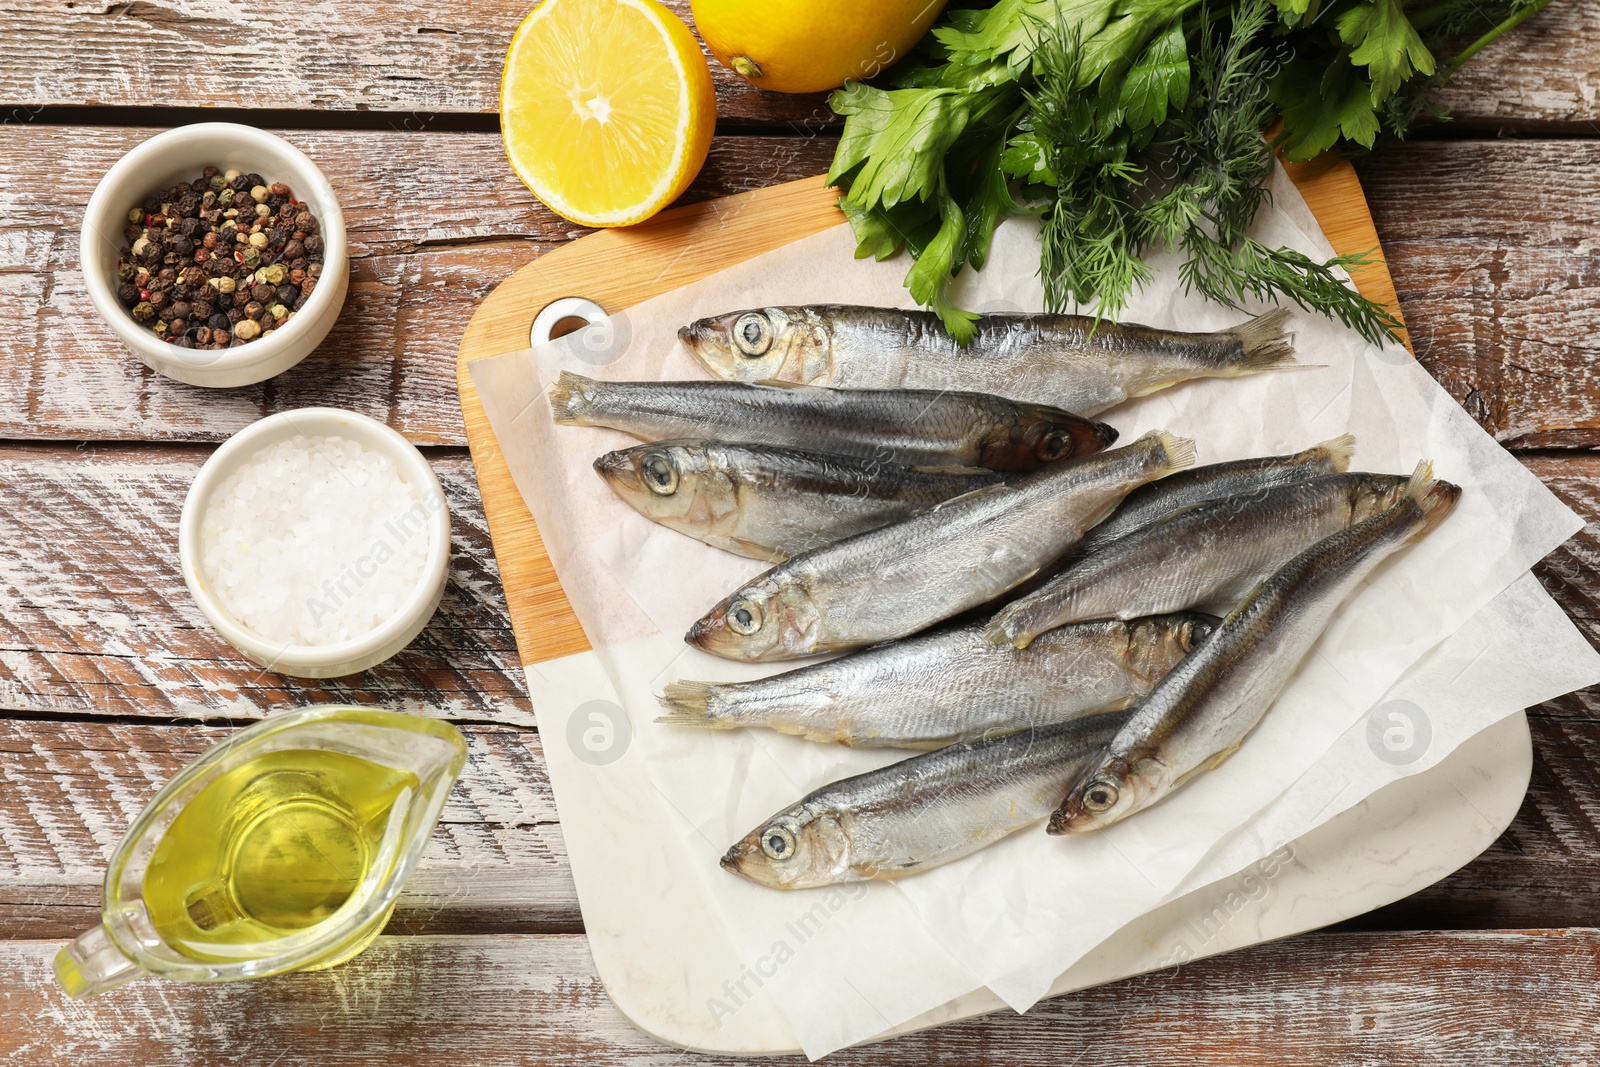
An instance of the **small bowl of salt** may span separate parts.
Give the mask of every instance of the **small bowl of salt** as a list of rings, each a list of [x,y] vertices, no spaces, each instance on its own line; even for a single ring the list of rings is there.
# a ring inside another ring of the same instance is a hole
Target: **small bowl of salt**
[[[299,677],[324,678],[358,673],[391,658],[420,634],[439,606],[448,575],[450,518],[440,485],[421,453],[394,430],[365,416],[337,409],[311,408],[283,412],[258,421],[225,442],[200,469],[184,502],[179,529],[180,562],[185,582],[203,614],[231,644],[264,668]]]

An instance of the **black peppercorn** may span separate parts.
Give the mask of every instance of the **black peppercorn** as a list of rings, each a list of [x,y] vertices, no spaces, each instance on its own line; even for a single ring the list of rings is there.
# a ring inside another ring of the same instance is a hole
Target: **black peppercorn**
[[[306,304],[309,299],[309,294],[298,296],[291,306],[293,310],[298,311]]]
[[[257,283],[250,288],[250,296],[252,300],[262,303],[269,301],[272,298],[274,291],[271,286],[264,283]]]
[[[184,300],[174,300],[171,306],[171,313],[174,319],[188,319],[193,313],[194,306],[191,302]]]
[[[227,330],[232,323],[228,316],[219,312],[210,316],[207,321],[207,325],[214,331],[219,329],[223,330]]]
[[[303,242],[304,248],[309,255],[314,256],[319,255],[323,250],[323,242],[321,237],[316,234],[309,234]]]
[[[159,311],[162,308],[167,305],[169,299],[167,293],[160,291],[152,291],[148,299],[148,303]]]
[[[171,342],[178,347],[185,348],[194,348],[194,342],[188,335],[181,335],[176,337],[170,338]]]
[[[243,306],[243,312],[246,319],[259,320],[265,309],[263,304],[259,301],[251,300]]]
[[[235,194],[247,194],[254,185],[259,183],[253,182],[249,175],[241,175],[229,182],[229,187],[233,190]]]
[[[211,332],[208,326],[201,325],[192,329],[191,334],[196,345],[205,345],[210,343],[210,338]]]
[[[309,297],[314,291],[317,285],[318,280],[316,277],[308,276],[305,281],[301,283],[300,289],[303,295]]]
[[[285,284],[280,286],[274,291],[273,298],[279,303],[289,306],[300,293],[299,286],[292,284]]]
[[[179,256],[188,255],[193,251],[194,243],[187,237],[181,234],[172,239],[170,246],[173,252]]]
[[[139,302],[140,296],[139,287],[129,282],[125,282],[117,288],[118,301],[130,307]]]
[[[294,240],[289,240],[284,246],[281,253],[281,258],[285,260],[292,261],[304,256],[305,252],[305,248],[302,242]]]

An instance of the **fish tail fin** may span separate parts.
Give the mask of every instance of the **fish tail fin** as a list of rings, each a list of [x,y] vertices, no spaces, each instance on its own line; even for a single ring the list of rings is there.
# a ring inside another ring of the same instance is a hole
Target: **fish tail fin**
[[[1164,467],[1163,476],[1193,465],[1197,457],[1195,442],[1191,439],[1182,437],[1163,430],[1152,430],[1143,436],[1137,444],[1142,442],[1159,452]]]
[[[1318,454],[1326,458],[1336,472],[1343,473],[1349,469],[1356,444],[1356,436],[1347,433],[1314,446],[1306,451],[1310,454]]]
[[[1031,643],[1033,635],[1023,632],[1014,612],[1003,609],[990,620],[983,631],[982,638],[988,644],[996,646],[1012,645],[1019,649],[1024,649]]]
[[[1249,375],[1276,368],[1295,359],[1296,353],[1292,343],[1292,337],[1284,328],[1291,312],[1288,308],[1276,308],[1224,332],[1238,339],[1242,348],[1235,373],[1239,375]]]
[[[668,724],[707,727],[717,727],[721,725],[713,716],[709,708],[711,693],[715,683],[687,680],[668,683],[658,701],[668,713],[657,717],[655,721]]]
[[[1459,499],[1462,491],[1460,487],[1452,483],[1433,479],[1432,461],[1424,460],[1418,464],[1406,487],[1405,499],[1414,502],[1421,509],[1423,517],[1421,525],[1408,541],[1420,540],[1439,525],[1451,514]]]
[[[590,399],[587,387],[595,381],[568,371],[562,371],[558,380],[549,390],[549,399],[553,417],[556,424],[565,426],[586,425],[584,410]]]

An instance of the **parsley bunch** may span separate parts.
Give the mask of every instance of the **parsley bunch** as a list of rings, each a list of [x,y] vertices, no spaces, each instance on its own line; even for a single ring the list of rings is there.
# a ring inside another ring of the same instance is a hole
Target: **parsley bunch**
[[[1341,320],[1374,340],[1397,325],[1385,311],[1340,282],[1333,270],[1359,264],[1360,255],[1318,262],[1287,248],[1269,248],[1245,235],[1263,200],[1275,148],[1298,160],[1334,147],[1371,147],[1381,133],[1400,138],[1429,105],[1427,96],[1477,51],[1545,5],[1545,0],[1392,0],[998,0],[989,7],[949,9],[913,59],[893,69],[882,86],[848,82],[829,102],[847,120],[828,178],[846,190],[841,203],[858,239],[857,255],[883,259],[906,247],[916,259],[905,281],[917,301],[938,311],[953,337],[969,340],[975,316],[949,300],[948,281],[964,265],[982,269],[995,225],[1008,213],[1043,216],[1041,275],[1051,311],[1076,303],[1114,317],[1152,273],[1145,256],[1159,250],[1180,251],[1185,285],[1224,305],[1278,296]],[[1470,41],[1445,63],[1435,58],[1466,39]]]

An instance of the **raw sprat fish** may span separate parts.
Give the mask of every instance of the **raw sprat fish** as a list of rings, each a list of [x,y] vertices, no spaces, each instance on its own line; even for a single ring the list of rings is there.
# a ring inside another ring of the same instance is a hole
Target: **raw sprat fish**
[[[721,866],[756,883],[778,889],[806,889],[846,882],[900,877],[960,859],[1044,818],[1079,772],[1095,760],[1132,713],[1114,712],[994,738],[957,744],[826,785],[768,819],[725,852]]]
[[[1062,464],[1029,478],[985,487],[895,524],[851,537],[779,564],[740,587],[694,624],[685,638],[690,644],[722,657],[750,662],[794,659],[821,652],[851,649],[906,636],[987,602],[1022,583],[1065,550],[1131,490],[1193,463],[1193,442],[1155,430],[1126,447]]]
[[[835,541],[906,518],[933,505],[1001,480],[1004,475],[976,468],[917,468],[871,459],[786,448],[713,441],[667,441],[607,453],[595,461],[594,467],[618,496],[651,520],[726,551],[776,562]]]
[[[1244,459],[1195,467],[1135,491],[1105,520],[1088,533],[1073,550],[1080,557],[1192,504],[1253,493],[1347,471],[1356,443],[1353,435],[1345,434],[1291,455]]]
[[[1116,441],[1115,429],[1051,407],[972,392],[909,390],[852,390],[705,381],[651,382],[607,382],[563,372],[548,396],[557,424],[608,427],[647,441],[708,438],[793,448],[813,448],[824,442],[829,451],[909,465],[984,467],[992,470],[1029,471],[1060,460],[1096,453]]]
[[[708,370],[724,379],[748,382],[771,381],[855,389],[941,389],[971,390],[1048,403],[1091,417],[1123,402],[1193,378],[1251,376],[1293,362],[1294,351],[1283,330],[1289,311],[1279,308],[1229,329],[1213,333],[1184,333],[1071,315],[1043,314],[991,314],[977,319],[975,337],[966,347],[956,343],[933,312],[843,305],[753,308],[699,320],[680,329],[679,338]]]
[[[1308,548],[1264,582],[1155,688],[1118,733],[1104,754],[1080,778],[1051,817],[1048,829],[1053,834],[1082,832],[1107,827],[1152,804],[1196,774],[1215,767],[1235,751],[1281,693],[1342,602],[1389,556],[1420,539],[1449,517],[1461,493],[1456,485],[1431,479],[1429,464],[1423,463],[1412,478],[1403,499],[1393,507]]]
[[[667,685],[661,702],[668,712],[657,722],[722,729],[762,727],[812,740],[867,747],[930,748],[1053,724],[1104,711],[1121,710],[1143,698],[1212,628],[1216,619],[1200,614],[1179,614],[1130,621],[1096,620],[1043,633],[1026,651],[984,641],[982,622],[934,631],[750,682],[725,684],[681,680]]]
[[[1393,507],[1407,490],[1408,480],[1402,476],[1357,473],[1332,475],[1274,489],[1196,504],[1129,534],[1080,560],[1039,588],[996,612],[987,631],[988,640],[1025,648],[1036,636],[1067,623],[1099,618],[1125,618],[1197,608],[1232,610],[1250,590],[1295,556],[1322,539]]]

